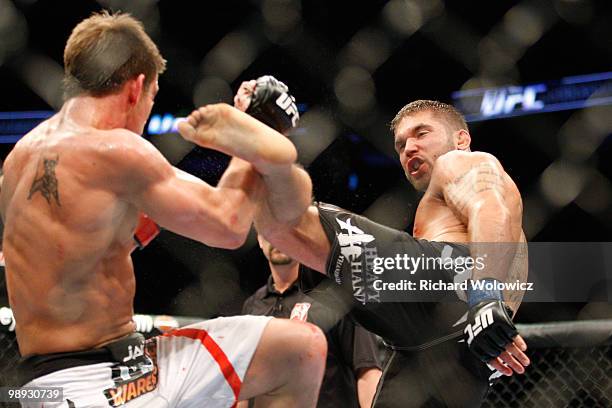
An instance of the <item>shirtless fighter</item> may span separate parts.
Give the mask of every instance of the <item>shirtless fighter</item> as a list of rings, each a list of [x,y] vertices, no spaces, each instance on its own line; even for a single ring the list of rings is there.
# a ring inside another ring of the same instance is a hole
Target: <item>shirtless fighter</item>
[[[43,404],[48,406],[98,407],[105,406],[153,407],[184,406],[231,407],[237,400],[265,394],[258,400],[270,407],[314,407],[325,363],[326,347],[324,335],[313,325],[259,317],[220,318],[179,329],[145,343],[132,322],[135,281],[130,254],[140,211],[148,214],[162,227],[212,246],[232,249],[243,243],[251,225],[259,186],[251,164],[234,158],[215,188],[171,166],[152,145],[140,137],[158,89],[157,79],[166,63],[140,23],[128,15],[102,12],[79,23],[69,38],[64,52],[66,101],[60,112],[22,138],[5,161],[0,206],[4,225],[4,245],[9,300],[15,316],[17,340],[22,357],[19,369],[22,385],[39,387],[62,386],[64,402]],[[273,133],[265,142],[254,136],[253,141],[267,147],[265,154],[258,154],[262,174],[270,167],[281,173],[291,168],[296,156],[295,148],[281,134]],[[302,204],[293,203],[297,208],[309,206],[308,195],[294,195],[295,200],[305,197]],[[141,244],[147,242],[147,231],[136,234]]]
[[[299,187],[284,193],[275,188],[270,175],[262,177],[266,188],[256,220],[257,229],[276,248],[308,266],[331,277],[309,293],[341,313],[349,312],[367,329],[380,335],[393,351],[375,400],[376,407],[395,407],[480,406],[494,368],[503,374],[523,373],[530,360],[525,354],[526,345],[510,319],[522,300],[522,293],[472,288],[462,295],[468,302],[461,301],[458,293],[451,302],[424,301],[380,302],[380,294],[373,290],[369,255],[380,258],[393,258],[398,255],[443,257],[449,249],[453,257],[489,257],[485,268],[472,270],[471,281],[489,284],[526,279],[527,269],[522,228],[522,204],[518,190],[497,159],[490,154],[470,151],[471,138],[465,120],[452,106],[434,101],[415,101],[404,107],[392,122],[396,149],[408,180],[424,194],[417,211],[413,236],[380,225],[360,216],[329,205],[319,204],[292,219],[278,217],[282,209],[288,215],[292,195]],[[199,109],[180,130],[185,137],[254,162],[259,159],[250,151],[255,147],[252,120],[230,111],[222,104]],[[457,272],[444,270],[420,270],[413,275],[405,273],[407,279],[428,277],[436,281],[453,282]],[[294,177],[304,189],[310,186],[307,172],[294,167]],[[230,133],[232,138],[220,138]]]

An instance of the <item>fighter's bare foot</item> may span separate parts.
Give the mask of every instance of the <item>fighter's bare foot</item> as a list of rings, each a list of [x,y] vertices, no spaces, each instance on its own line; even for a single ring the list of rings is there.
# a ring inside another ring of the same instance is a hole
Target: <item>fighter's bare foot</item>
[[[205,111],[206,107],[194,110],[184,121],[179,122],[178,129],[183,138],[195,144],[205,147],[213,147],[206,145],[211,143],[206,136],[206,128],[212,126],[209,122],[205,120],[200,110]],[[197,132],[199,127],[202,132]]]
[[[201,107],[191,113],[185,121],[179,124],[179,131],[184,138],[200,146],[221,151],[227,154],[240,157],[248,161],[253,161],[253,150],[257,150],[256,139],[248,136],[253,130],[244,122],[252,119],[226,104],[215,104]]]
[[[179,123],[179,131],[184,138],[200,146],[217,150],[232,156],[238,157],[257,165],[276,164],[289,164],[294,162],[296,158],[296,152],[292,143],[281,134],[270,128],[248,115],[226,104],[215,104],[201,107],[190,114],[186,121]]]

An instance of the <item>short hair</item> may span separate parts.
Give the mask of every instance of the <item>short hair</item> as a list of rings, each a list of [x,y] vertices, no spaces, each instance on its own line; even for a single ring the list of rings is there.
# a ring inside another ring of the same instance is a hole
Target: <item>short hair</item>
[[[161,74],[165,69],[166,62],[161,55],[157,47],[146,33],[141,22],[127,14],[119,13],[112,14],[106,11],[94,14],[81,22],[74,28],[66,44],[64,52],[64,95],[66,99],[81,94],[89,94],[95,96],[101,96],[113,93],[120,89],[127,80],[134,78],[141,74],[145,74],[145,86],[150,85],[156,74]]]
[[[428,111],[432,112],[436,115],[440,116],[455,130],[463,130],[470,131],[464,117],[456,108],[451,105],[439,101],[429,100],[417,100],[407,104],[399,111],[391,122],[390,127],[391,132],[394,134],[401,120],[406,117],[419,112]]]

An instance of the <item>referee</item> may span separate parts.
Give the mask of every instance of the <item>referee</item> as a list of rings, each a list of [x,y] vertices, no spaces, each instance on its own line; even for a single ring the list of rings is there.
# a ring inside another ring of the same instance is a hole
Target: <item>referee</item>
[[[307,274],[320,275],[309,273],[308,269],[273,247],[259,235],[259,245],[268,261],[271,273],[267,283],[246,300],[242,309],[243,314],[263,315],[307,321],[320,327],[326,334],[328,345],[328,353],[325,372],[317,407],[330,407],[363,408],[371,406],[381,372],[380,353],[376,337],[346,317],[339,319],[338,315],[316,302],[301,291],[298,284],[300,275]],[[238,408],[245,408],[252,405],[242,401]]]

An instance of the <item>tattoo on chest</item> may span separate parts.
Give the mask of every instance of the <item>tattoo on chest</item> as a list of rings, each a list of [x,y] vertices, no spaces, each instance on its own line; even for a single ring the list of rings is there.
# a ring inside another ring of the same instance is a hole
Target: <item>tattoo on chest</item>
[[[58,206],[61,206],[58,187],[58,181],[55,173],[55,169],[59,160],[59,155],[55,155],[54,157],[42,157],[42,169],[40,164],[29,192],[28,199],[29,201],[36,192],[40,192],[51,206],[53,199]]]

